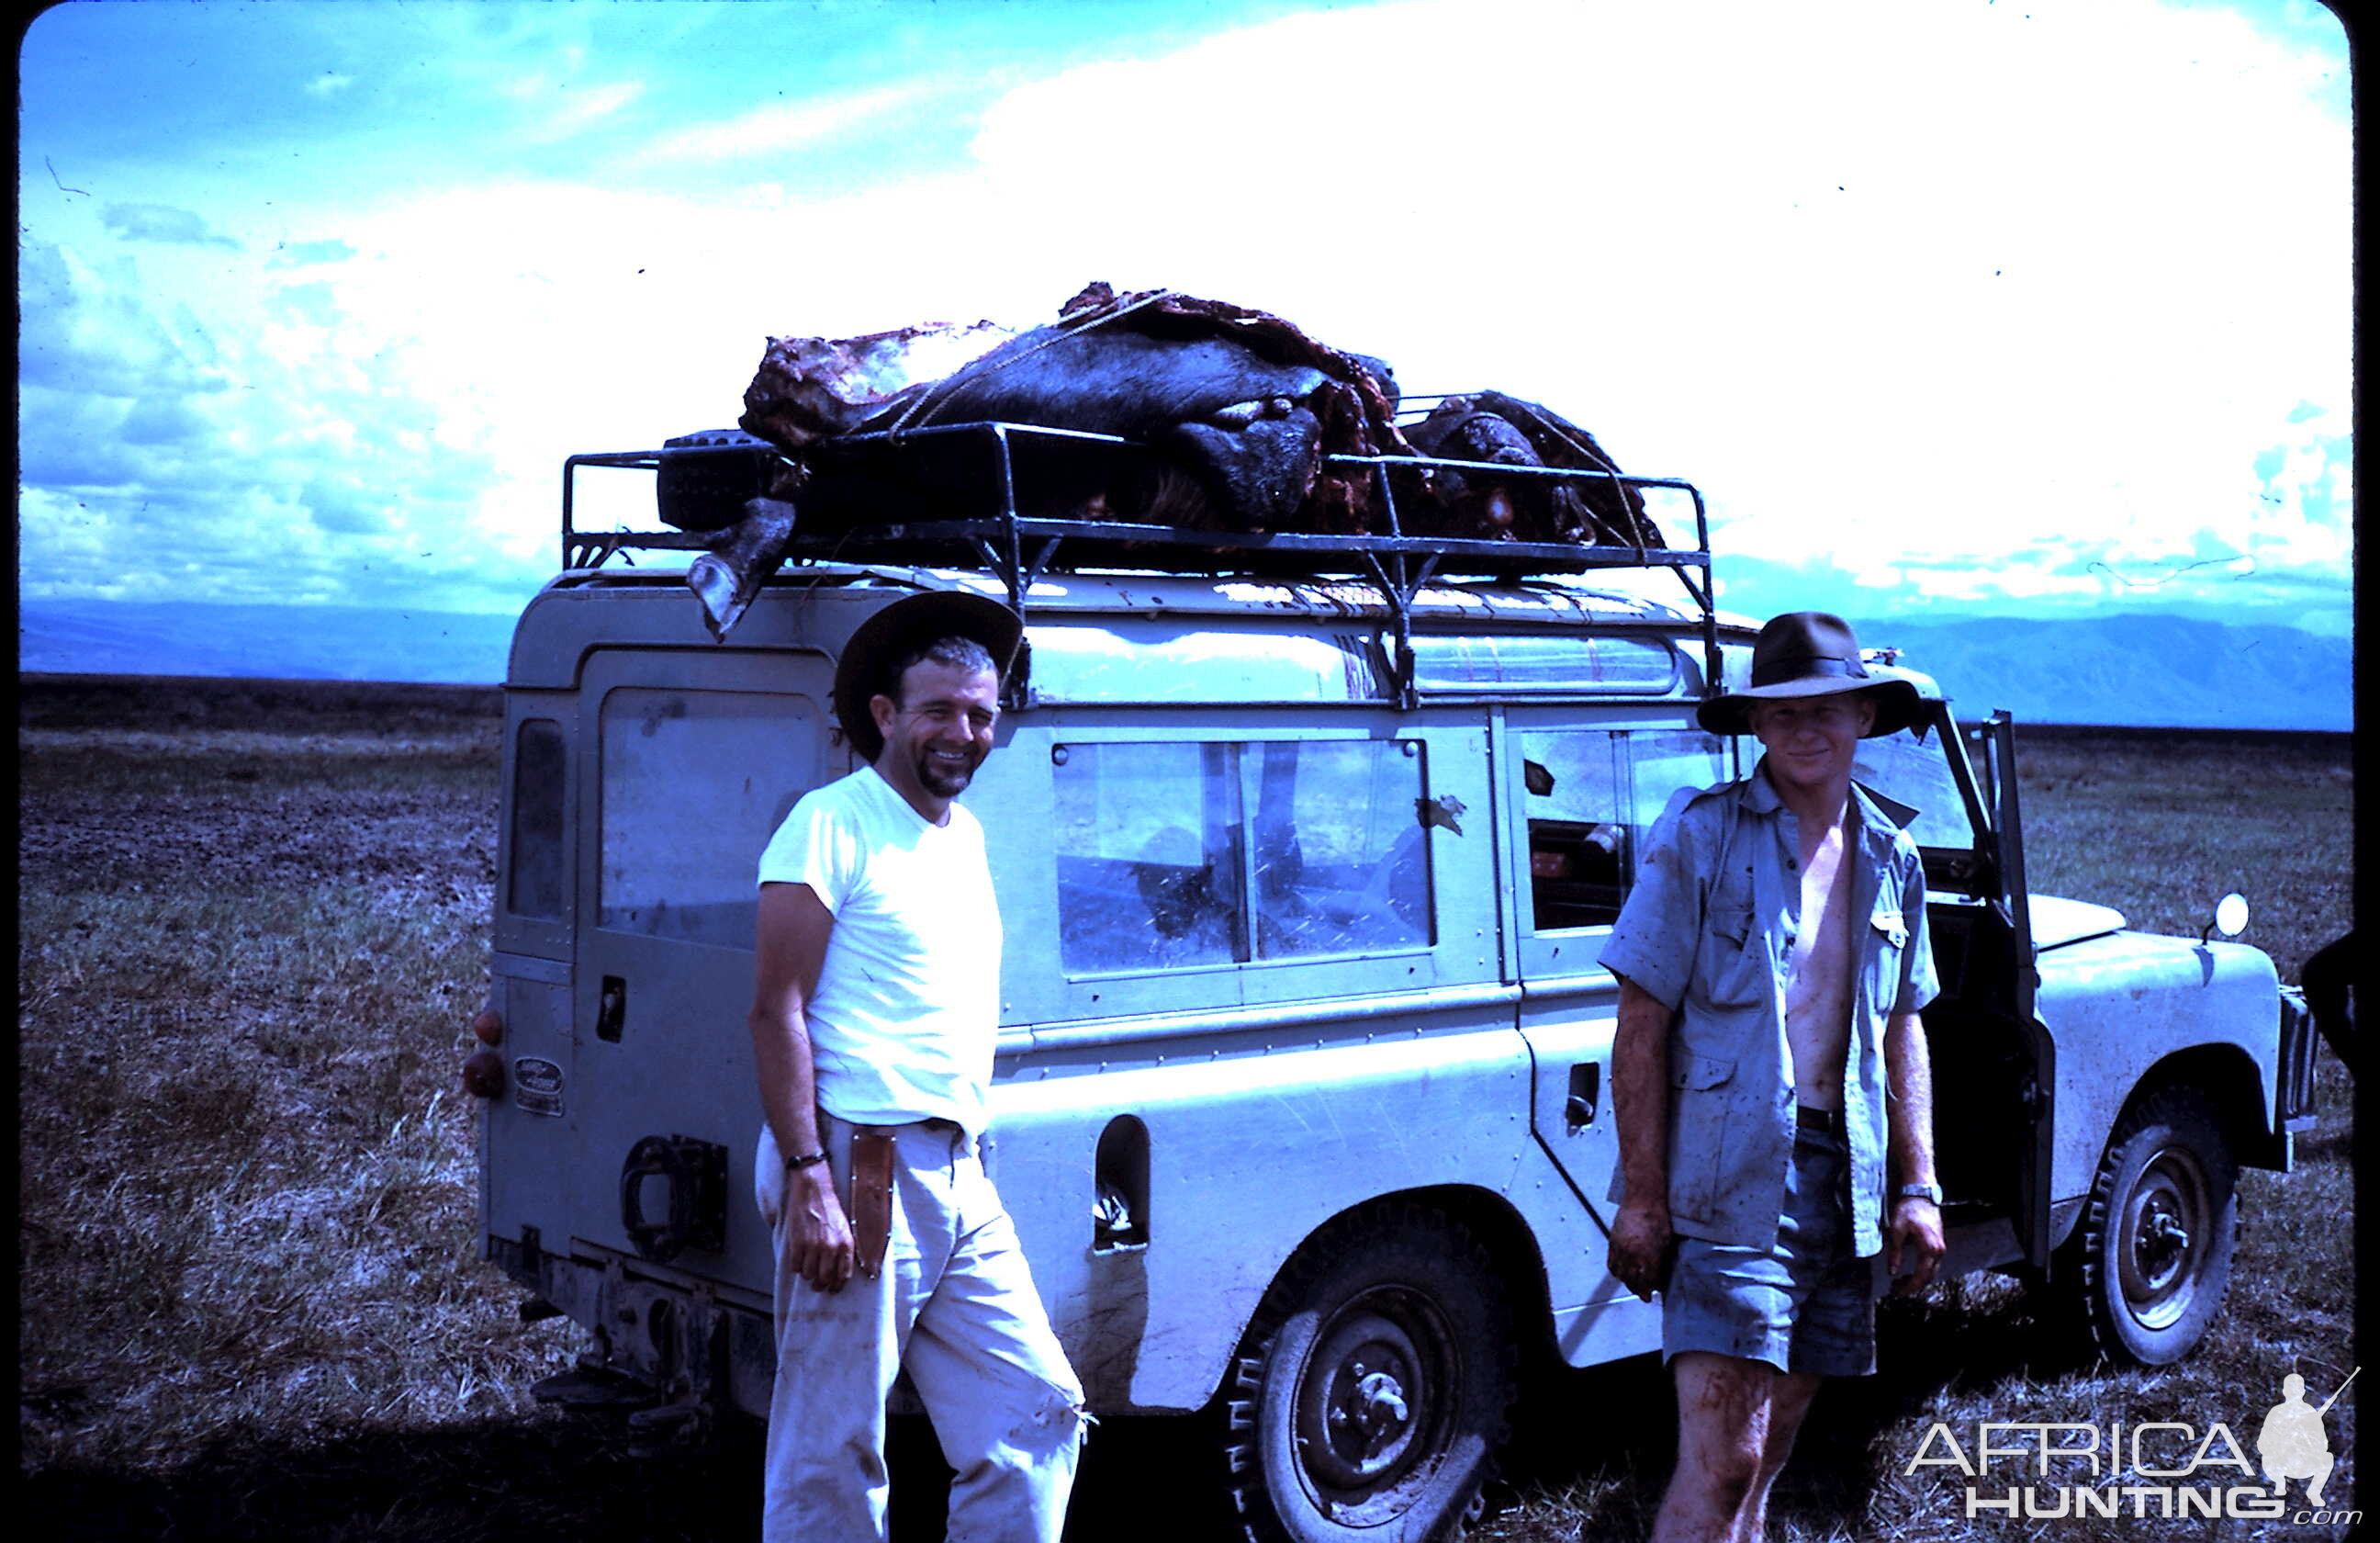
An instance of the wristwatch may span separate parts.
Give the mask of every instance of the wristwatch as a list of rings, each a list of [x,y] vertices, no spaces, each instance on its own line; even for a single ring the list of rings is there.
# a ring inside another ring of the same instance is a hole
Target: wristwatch
[[[826,1161],[829,1155],[824,1149],[789,1156],[784,1160],[787,1172],[795,1172]]]
[[[1943,1201],[1943,1191],[1939,1184],[1903,1184],[1896,1192],[1896,1198],[1923,1198],[1939,1207]]]

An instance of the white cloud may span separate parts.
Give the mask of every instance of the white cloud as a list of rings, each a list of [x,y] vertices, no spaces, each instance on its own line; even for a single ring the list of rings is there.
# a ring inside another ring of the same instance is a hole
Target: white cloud
[[[715,162],[743,159],[768,152],[803,149],[916,107],[937,94],[938,88],[923,84],[903,84],[876,88],[832,97],[771,104],[726,121],[703,124],[664,137],[637,158],[639,165],[681,161]]]
[[[309,80],[302,89],[309,95],[318,97],[330,97],[351,88],[356,82],[354,76],[334,72],[325,72]]]
[[[1039,322],[1087,279],[1172,286],[1280,311],[1339,346],[1386,355],[1416,392],[1498,385],[1585,423],[1632,469],[1694,476],[1709,494],[1721,553],[1787,563],[1832,558],[1860,584],[1964,601],[2090,600],[2122,582],[2085,564],[2163,574],[2212,552],[2344,584],[2349,546],[2349,139],[2310,61],[2220,10],[2167,10],[2139,0],[2037,6],[1912,6],[1900,0],[1686,8],[1548,0],[1418,1],[1295,15],[1147,60],[1084,66],[1006,93],[985,114],[966,164],[825,199],[746,182],[721,192],[621,190],[605,177],[357,193],[242,216],[205,211],[256,249],[332,230],[352,255],[274,297],[265,275],[181,277],[176,296],[238,347],[242,383],[292,393],[286,423],[261,409],[218,415],[225,443],[272,462],[286,538],[335,551],[305,517],[293,446],[358,457],[391,477],[416,434],[483,468],[466,503],[399,502],[455,526],[494,564],[526,575],[552,563],[554,468],[569,451],[649,446],[669,433],[730,423],[770,334],[854,334],[929,320]],[[649,163],[696,165],[793,151],[951,102],[933,82],[898,82],[686,128],[646,151]],[[74,310],[27,315],[28,347],[51,340],[95,375],[103,342],[202,375],[196,334],[128,273],[71,253],[55,262],[99,286]],[[564,87],[521,77],[525,99],[597,120],[638,99],[634,84]],[[395,403],[419,404],[427,421],[395,424]]]
[[[561,139],[606,119],[643,95],[646,88],[642,81],[618,81],[607,85],[576,87],[554,93],[537,137],[541,140]]]
[[[22,544],[19,556],[29,592],[99,592],[222,601],[373,593],[431,543],[467,529],[490,469],[485,447],[467,435],[427,454],[420,431],[437,421],[436,383],[421,373],[418,313],[358,314],[328,283],[277,286],[267,279],[268,254],[195,263],[168,248],[94,264],[70,247],[30,246],[26,269],[38,286],[40,371],[28,366],[19,403]],[[480,569],[496,565],[468,539],[453,544]],[[514,583],[524,598],[538,576],[525,561]],[[142,555],[167,549],[177,556],[174,573]],[[482,572],[465,578],[483,604]]]
[[[196,246],[218,247],[237,250],[239,243],[212,229],[206,221],[193,211],[164,204],[111,202],[103,206],[102,220],[108,228],[128,240]]]
[[[2205,503],[2210,448],[2247,462],[2240,423],[2277,420],[2305,388],[2345,400],[2347,136],[2290,93],[2257,88],[2302,68],[2225,13],[2168,13],[2141,3],[2037,9],[1894,4],[1658,7],[1556,5],[1413,6],[1299,16],[1148,63],[1087,67],[1012,94],[989,114],[977,150],[1003,197],[1049,219],[1071,198],[1095,218],[1084,245],[1149,280],[1227,289],[1392,358],[1411,385],[1466,386],[1483,376],[1571,407],[1635,464],[1721,477],[1811,536],[1820,527],[1860,540],[1908,532],[1912,492],[1936,505],[1918,541],[1998,540],[2009,523],[2072,533],[2140,504]],[[1389,124],[1418,121],[1398,104],[1427,103],[1427,125],[1394,133],[1392,155],[1336,120],[1351,96],[1315,90],[1320,58]],[[1097,124],[1101,164],[1136,170],[1104,181],[1082,174],[1078,147]]]

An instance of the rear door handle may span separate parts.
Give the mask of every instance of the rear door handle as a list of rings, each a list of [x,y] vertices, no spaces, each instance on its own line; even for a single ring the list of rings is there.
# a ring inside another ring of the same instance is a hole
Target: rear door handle
[[[614,976],[602,977],[595,1032],[599,1039],[616,1043],[621,1039],[625,1022],[626,990],[625,978]]]

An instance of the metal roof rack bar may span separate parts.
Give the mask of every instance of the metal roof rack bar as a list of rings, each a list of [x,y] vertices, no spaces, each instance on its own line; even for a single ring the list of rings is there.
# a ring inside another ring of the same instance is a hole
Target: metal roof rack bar
[[[1576,575],[1601,569],[1666,567],[1675,573],[1699,614],[1708,692],[1720,690],[1721,675],[1706,508],[1699,489],[1686,480],[1604,470],[1512,466],[1432,456],[1332,455],[1325,458],[1334,467],[1373,468],[1387,529],[1383,534],[1226,530],[1020,515],[1014,446],[1018,438],[1146,451],[1137,442],[1105,433],[1004,422],[972,422],[844,435],[815,445],[809,455],[837,461],[905,450],[917,442],[974,438],[988,441],[997,459],[998,510],[983,517],[894,522],[823,536],[794,536],[787,562],[896,560],[914,562],[934,551],[974,554],[978,565],[1002,580],[1012,608],[1022,617],[1026,592],[1065,546],[1107,560],[1092,565],[1159,571],[1243,571],[1248,559],[1287,560],[1302,577],[1344,576],[1368,580],[1379,590],[1395,624],[1394,677],[1401,701],[1414,703],[1410,614],[1415,596],[1441,572],[1480,570],[1510,577]],[[1391,474],[1399,468],[1463,471],[1521,480],[1601,481],[1625,488],[1681,491],[1693,501],[1696,539],[1692,548],[1445,539],[1404,534]],[[577,529],[575,476],[581,466],[659,471],[665,456],[783,456],[762,440],[567,456],[563,466],[562,542],[565,569],[589,569],[636,549],[697,553],[710,547],[716,532]]]

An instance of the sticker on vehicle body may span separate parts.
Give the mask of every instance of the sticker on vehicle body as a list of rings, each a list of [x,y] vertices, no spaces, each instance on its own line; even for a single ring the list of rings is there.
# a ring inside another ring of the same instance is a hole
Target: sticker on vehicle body
[[[558,1117],[564,1113],[564,1075],[561,1067],[552,1061],[536,1057],[520,1057],[514,1060],[512,1083],[515,1106],[529,1113]]]

